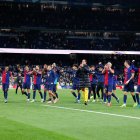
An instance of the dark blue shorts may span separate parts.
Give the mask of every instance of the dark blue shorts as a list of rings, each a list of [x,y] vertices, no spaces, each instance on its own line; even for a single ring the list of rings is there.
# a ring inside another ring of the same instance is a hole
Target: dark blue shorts
[[[140,85],[138,85],[137,88],[136,92],[139,93],[140,93]]]
[[[113,90],[116,90],[116,83],[114,83],[113,86]]]
[[[134,88],[134,83],[129,83],[126,85],[124,85],[124,89],[123,90],[127,92],[134,92],[135,91]]]
[[[104,87],[106,91],[106,93],[111,92],[112,92],[113,88],[113,84],[109,84],[111,85],[105,85]]]
[[[30,84],[26,83],[23,84],[23,89],[30,89]]]
[[[77,90],[77,88],[76,84],[73,84],[72,86],[72,90]]]
[[[3,91],[5,91],[9,89],[9,84],[2,84]]]
[[[41,84],[34,84],[33,86],[33,90],[41,90]]]
[[[53,86],[53,92],[56,92],[57,88],[57,85],[55,83]]]
[[[54,85],[53,84],[51,85],[45,85],[45,89],[48,90],[53,91]]]

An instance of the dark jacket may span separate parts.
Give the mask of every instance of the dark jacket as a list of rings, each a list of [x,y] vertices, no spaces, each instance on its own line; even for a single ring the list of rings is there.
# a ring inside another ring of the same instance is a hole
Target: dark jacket
[[[86,64],[84,67],[78,69],[77,74],[77,75],[79,82],[77,83],[77,87],[81,89],[82,88],[89,88],[91,85],[89,76],[90,70],[89,72],[89,68]]]

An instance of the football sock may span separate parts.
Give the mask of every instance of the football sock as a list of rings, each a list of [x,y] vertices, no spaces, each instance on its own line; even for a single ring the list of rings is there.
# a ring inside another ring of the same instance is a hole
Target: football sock
[[[78,93],[78,95],[77,99],[80,100],[81,95],[79,91]]]
[[[22,94],[25,94],[27,96],[29,95],[25,92]]]
[[[30,99],[30,93],[28,93],[28,99]]]
[[[135,103],[136,103],[136,99],[135,95],[132,95],[132,97]]]
[[[96,93],[93,93],[94,99],[95,101],[96,99]]]
[[[112,96],[117,100],[118,99],[116,95],[113,93],[112,92]]]
[[[89,88],[88,98],[90,101],[91,92],[91,88]]]
[[[39,92],[41,99],[43,99],[43,95],[42,92]]]
[[[18,87],[17,89],[16,87],[16,95],[17,93]]]
[[[73,95],[76,99],[77,97],[77,96],[75,92],[72,92]]]
[[[97,94],[98,98],[100,98],[100,95],[98,91]]]
[[[55,92],[56,97],[58,98],[58,94],[59,93]]]
[[[124,100],[124,104],[126,104],[127,99],[127,95],[124,95],[123,102]]]
[[[35,101],[36,95],[36,91],[33,91],[33,98]]]
[[[4,91],[4,98],[7,99],[7,95],[8,95],[7,91]]]
[[[111,95],[108,95],[108,103],[112,102],[111,101]]]
[[[138,104],[140,104],[139,94],[136,93],[136,99]]]
[[[104,102],[106,102],[107,97],[105,93],[104,94]]]
[[[46,98],[47,94],[44,90],[44,101],[46,101]]]

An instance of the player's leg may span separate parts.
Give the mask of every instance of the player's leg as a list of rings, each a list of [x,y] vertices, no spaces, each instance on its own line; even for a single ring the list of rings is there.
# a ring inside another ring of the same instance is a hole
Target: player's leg
[[[30,101],[30,88],[28,86],[27,91],[27,101]]]
[[[99,99],[100,99],[100,95],[99,92],[97,93],[97,85],[95,84],[94,83],[93,90],[95,93],[96,94],[97,94],[98,98]]]
[[[71,91],[72,95],[77,99],[77,96],[75,92],[76,88],[75,84],[74,86],[73,84]]]
[[[88,91],[89,93],[88,88],[84,87],[86,88],[83,88],[82,92],[83,90],[84,103],[86,105],[87,105],[88,99]]]
[[[17,83],[16,90],[16,95],[17,93],[19,86]]]
[[[77,89],[78,96],[77,97],[77,102],[80,103],[81,94],[79,89]]]
[[[56,96],[53,92],[53,85],[49,85],[49,88],[48,86],[49,92],[48,90],[49,94],[49,95],[51,99],[52,100],[47,102],[50,103],[52,103],[50,102],[55,103],[57,102],[56,97]]]
[[[37,89],[39,93],[41,98],[41,102],[43,102],[44,101],[42,92],[41,91],[41,85],[39,85],[41,84],[37,85]]]
[[[88,97],[88,101],[90,101],[91,93],[92,89],[91,91],[91,86],[89,89]]]
[[[28,95],[26,91],[24,90],[27,89],[27,85],[25,83],[23,84],[22,95],[26,95],[28,98]]]
[[[100,86],[101,94],[101,99],[103,102],[104,90],[104,85],[102,85]]]
[[[91,102],[96,102],[96,93],[94,85],[92,83],[91,88],[93,92],[93,101]]]
[[[57,85],[55,83],[53,87],[53,92],[56,96],[57,100],[59,97],[58,96],[57,89]]]
[[[47,90],[45,86],[44,89],[44,98],[43,96],[44,100],[43,102],[46,102]]]
[[[20,86],[20,87],[22,93],[22,83]]]
[[[138,84],[136,92],[136,98],[139,109],[140,107],[140,100],[139,96],[140,90],[140,86]]]
[[[107,90],[107,86],[104,86],[104,94],[103,101],[106,105],[107,95],[108,91]]]
[[[4,84],[2,85],[4,96],[4,102],[7,103],[7,92],[6,94],[7,90],[6,92],[7,88],[6,90],[6,84]]]
[[[136,107],[137,105],[136,97],[134,91],[135,91],[134,88],[134,84],[129,84],[129,90],[132,96],[134,103],[133,107]]]
[[[52,100],[47,102],[49,103],[56,103],[57,101],[56,100],[56,96],[53,92],[52,89],[48,89],[50,90],[48,92],[51,99]]]
[[[120,107],[126,107],[127,97],[128,92],[126,91],[124,91],[123,103],[125,103]]]
[[[98,83],[96,89],[97,95],[101,95],[99,93],[101,89],[101,87]],[[102,95],[102,100],[103,98],[103,93]],[[103,90],[103,89],[102,88],[102,90]]]
[[[116,95],[116,84],[113,84],[113,88],[112,97],[114,97],[119,104],[119,99]]]
[[[128,85],[124,85],[124,89],[122,90],[124,90],[123,95],[124,93],[123,101],[123,105],[120,107],[126,107],[127,97],[127,95],[129,91],[129,86]]]
[[[33,86],[33,100],[30,102],[35,102],[36,97],[36,93],[37,87],[35,83]]]
[[[108,92],[108,99],[107,97],[108,101],[107,107],[108,105],[110,108],[111,104],[111,96],[112,92]]]
[[[116,95],[116,90],[113,90],[112,97],[114,97],[119,104],[119,99]]]
[[[136,97],[134,92],[130,92],[133,100],[134,102],[133,108],[134,107],[138,106],[137,105]]]

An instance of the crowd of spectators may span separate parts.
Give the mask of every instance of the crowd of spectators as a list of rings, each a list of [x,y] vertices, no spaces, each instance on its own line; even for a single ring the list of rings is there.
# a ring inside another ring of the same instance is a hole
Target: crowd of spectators
[[[0,3],[0,26],[3,27],[23,27],[21,26],[28,27],[45,27],[48,29],[50,28],[70,30],[104,30],[108,31],[108,30],[135,31],[140,31],[140,9],[138,8],[134,9],[132,8],[118,9],[120,8],[113,9],[115,8],[101,8],[81,7],[77,7],[58,6],[54,7],[44,6],[40,4],[32,5],[34,4],[6,4]]]
[[[140,49],[140,36],[136,36],[136,34],[132,33],[125,33],[127,34],[122,33],[94,32],[87,33],[83,32],[67,32],[63,31],[59,32],[51,32],[31,31],[27,32],[23,31],[25,32],[16,32],[10,33],[4,32],[0,33],[0,48],[17,48],[44,49],[58,49],[77,50],[100,50],[129,51],[139,51]]]

